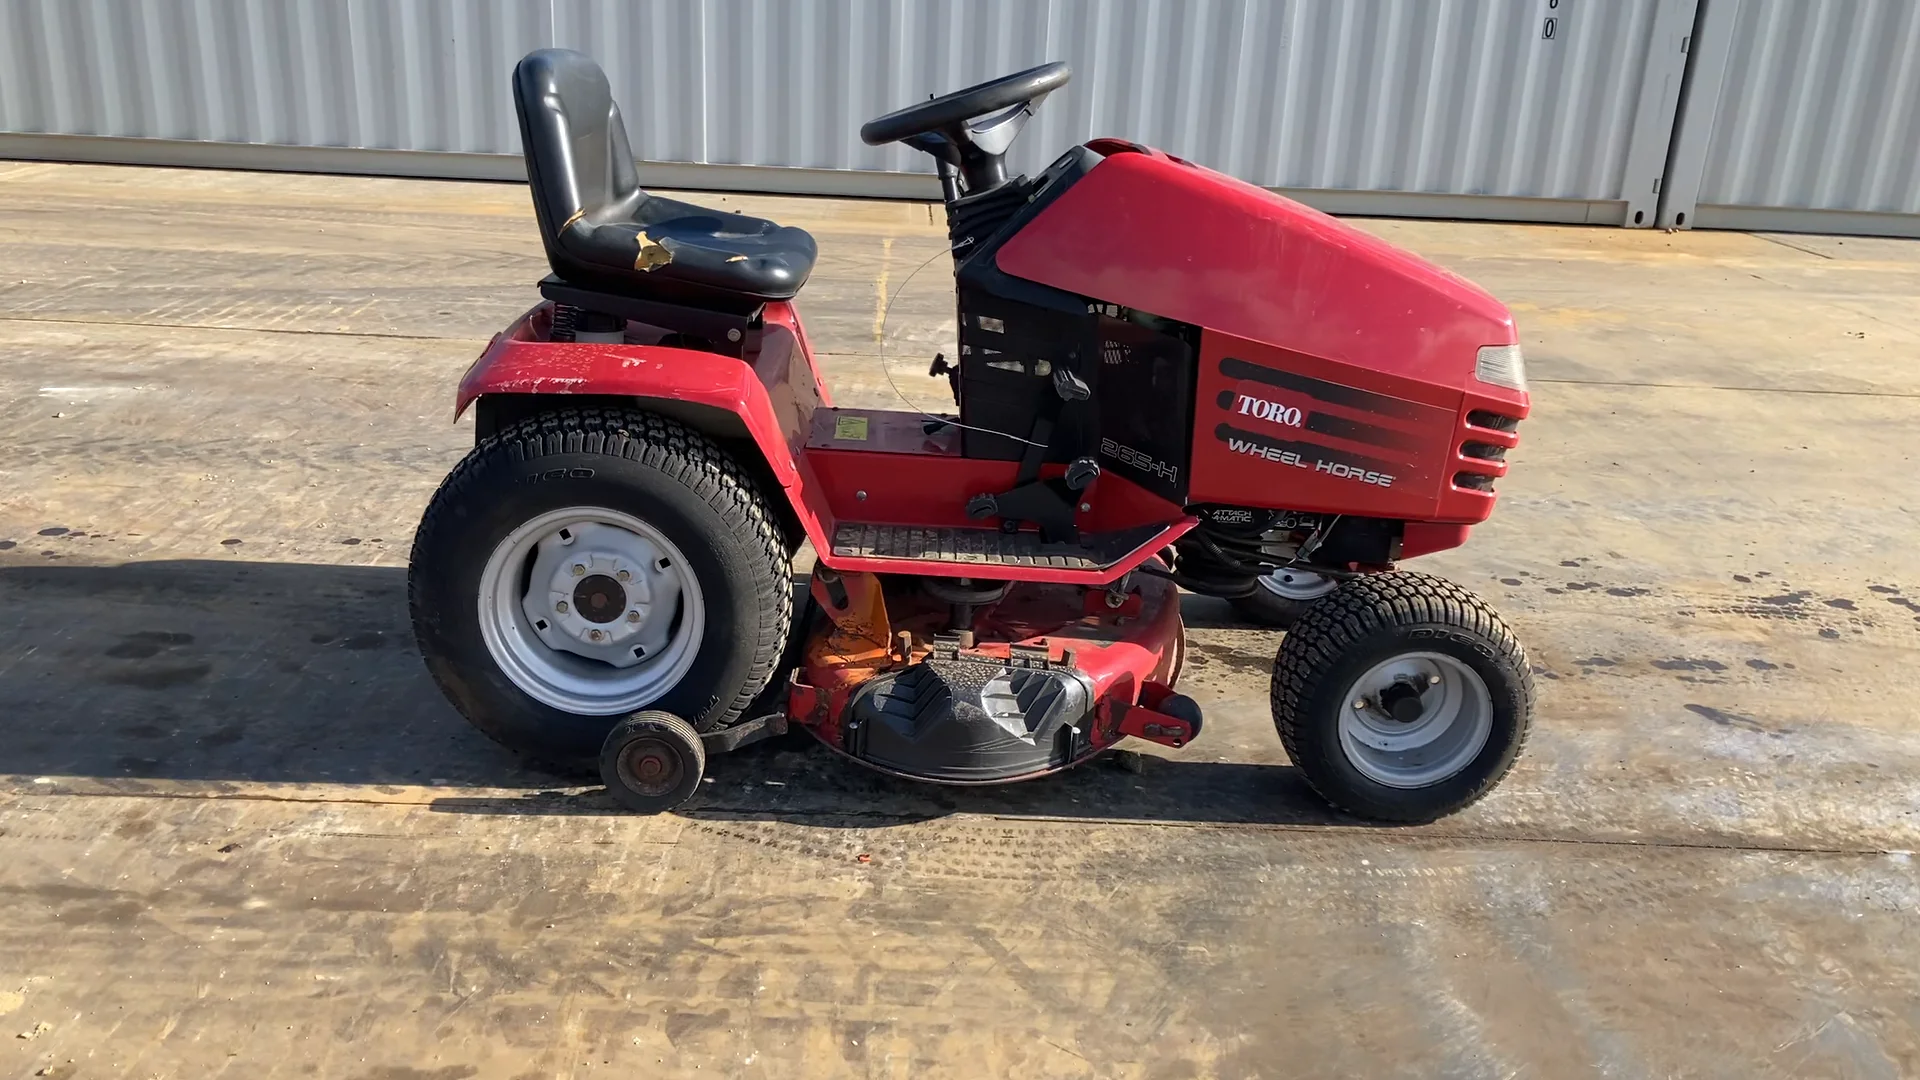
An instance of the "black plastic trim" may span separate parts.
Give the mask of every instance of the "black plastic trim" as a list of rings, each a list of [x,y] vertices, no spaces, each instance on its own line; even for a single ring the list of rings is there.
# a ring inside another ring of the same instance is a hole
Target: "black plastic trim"
[[[750,332],[758,322],[762,304],[745,313],[720,311],[585,289],[550,274],[538,284],[542,295],[548,299],[592,312],[606,313],[665,329],[698,336],[709,341],[711,351],[738,358],[744,356]]]

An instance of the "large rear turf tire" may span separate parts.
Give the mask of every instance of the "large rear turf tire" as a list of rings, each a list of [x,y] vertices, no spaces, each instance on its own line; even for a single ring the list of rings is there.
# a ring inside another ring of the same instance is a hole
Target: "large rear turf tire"
[[[559,766],[591,763],[617,721],[643,708],[667,710],[703,732],[735,719],[767,684],[783,652],[791,616],[789,555],[776,521],[750,477],[708,438],[670,419],[640,411],[573,409],[540,414],[508,427],[474,447],[433,496],[415,539],[409,573],[409,598],[414,631],[428,669],[449,700],[476,728],[510,748]]]
[[[1465,808],[1487,794],[1513,765],[1529,732],[1534,693],[1525,653],[1507,625],[1478,597],[1449,581],[1423,574],[1392,571],[1349,580],[1307,609],[1284,638],[1274,664],[1270,694],[1274,720],[1289,757],[1315,791],[1335,807],[1364,818],[1401,823],[1430,821]]]

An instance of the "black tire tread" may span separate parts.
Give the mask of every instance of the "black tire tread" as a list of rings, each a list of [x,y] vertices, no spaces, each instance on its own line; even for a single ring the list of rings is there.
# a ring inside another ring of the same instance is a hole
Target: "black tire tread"
[[[637,462],[684,485],[736,527],[768,565],[759,595],[756,661],[732,701],[704,726],[711,727],[735,720],[762,691],[783,653],[791,618],[790,556],[777,521],[752,477],[706,436],[670,418],[640,409],[562,408],[521,419],[480,441],[447,476],[431,500],[415,537],[411,560],[417,563],[439,529],[461,527],[448,509],[465,503],[486,462],[504,451],[515,465],[561,453],[601,454]],[[418,579],[409,574],[409,604],[417,623],[423,616]],[[428,666],[443,693],[458,701],[437,664]]]
[[[636,729],[658,727],[682,743],[692,762],[692,780],[688,787],[688,798],[699,791],[706,763],[705,745],[698,732],[684,719],[668,712],[656,710],[644,710],[624,719],[611,732],[602,754],[601,771],[603,781],[617,802],[627,803],[614,790],[618,784],[617,773],[610,775],[606,751],[613,749],[630,738]],[[674,803],[675,807],[686,800],[682,799]]]
[[[1321,687],[1321,680],[1340,656],[1377,631],[1420,624],[1445,626],[1471,633],[1492,647],[1495,661],[1517,674],[1522,697],[1519,729],[1514,750],[1507,762],[1433,817],[1443,816],[1478,800],[1500,782],[1524,748],[1536,693],[1523,647],[1504,620],[1480,597],[1447,579],[1419,572],[1391,571],[1356,578],[1309,606],[1285,637],[1274,662],[1270,694],[1273,717],[1285,751],[1317,794],[1341,811],[1369,818],[1393,817],[1392,812],[1340,798],[1317,781],[1313,768],[1304,767],[1297,721]]]

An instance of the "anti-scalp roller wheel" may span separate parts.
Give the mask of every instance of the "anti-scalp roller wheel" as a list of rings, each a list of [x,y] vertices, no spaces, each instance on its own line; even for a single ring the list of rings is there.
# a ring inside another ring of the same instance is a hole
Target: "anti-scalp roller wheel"
[[[619,723],[608,736],[599,756],[599,769],[610,796],[623,807],[641,813],[660,813],[680,806],[697,791],[704,773],[705,755],[702,739],[686,721],[663,711],[642,712]]]

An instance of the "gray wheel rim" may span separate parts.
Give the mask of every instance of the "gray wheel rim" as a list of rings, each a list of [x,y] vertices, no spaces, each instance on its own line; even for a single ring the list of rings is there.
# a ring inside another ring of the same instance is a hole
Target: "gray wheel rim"
[[[1399,789],[1423,788],[1440,783],[1460,773],[1484,750],[1492,733],[1493,709],[1490,691],[1479,674],[1459,659],[1435,652],[1404,653],[1376,664],[1349,686],[1340,707],[1339,740],[1344,754],[1355,769],[1372,781]],[[1403,696],[1418,686],[1419,715],[1410,721],[1395,719],[1383,705],[1383,694],[1397,693]]]
[[[1287,568],[1273,571],[1257,579],[1262,589],[1284,599],[1305,603],[1318,599],[1333,591],[1340,584],[1337,579],[1299,569]]]
[[[670,691],[690,669],[704,636],[704,604],[699,581],[679,549],[656,528],[631,514],[600,507],[571,507],[543,513],[516,528],[496,546],[481,574],[477,599],[481,634],[493,661],[519,689],[548,706],[577,715],[619,715],[642,709]]]

